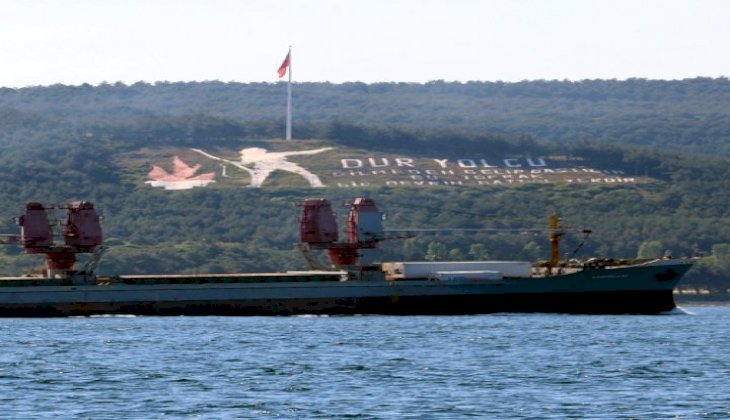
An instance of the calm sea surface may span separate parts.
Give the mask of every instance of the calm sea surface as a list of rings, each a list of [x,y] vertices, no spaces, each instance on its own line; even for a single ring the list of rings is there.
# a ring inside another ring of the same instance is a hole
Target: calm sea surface
[[[0,319],[0,418],[263,418],[510,418],[730,418],[730,307],[687,307],[665,316],[597,316],[508,314],[475,316],[247,317],[105,317],[58,319]]]

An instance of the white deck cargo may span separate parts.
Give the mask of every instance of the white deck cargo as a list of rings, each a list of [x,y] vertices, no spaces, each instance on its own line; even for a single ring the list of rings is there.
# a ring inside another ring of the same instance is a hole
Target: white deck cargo
[[[441,271],[434,273],[433,278],[444,281],[471,280],[501,280],[503,277],[501,272],[490,270],[464,270],[460,271]]]
[[[459,261],[439,262],[420,261],[416,262],[392,262],[382,263],[382,269],[386,275],[386,279],[392,280],[403,279],[426,278],[433,277],[439,272],[472,271],[491,271],[498,272],[504,277],[530,277],[532,273],[532,266],[530,262],[516,261]]]

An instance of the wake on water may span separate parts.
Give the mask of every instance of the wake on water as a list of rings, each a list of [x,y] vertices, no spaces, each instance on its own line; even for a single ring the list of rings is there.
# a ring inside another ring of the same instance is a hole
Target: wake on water
[[[676,307],[669,311],[661,313],[663,314],[661,315],[696,315],[696,313],[694,313],[686,309],[679,306],[676,306]]]

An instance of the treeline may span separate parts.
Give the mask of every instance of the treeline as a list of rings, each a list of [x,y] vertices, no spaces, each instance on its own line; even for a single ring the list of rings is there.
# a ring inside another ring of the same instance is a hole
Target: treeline
[[[552,142],[606,141],[611,143],[656,147],[696,154],[730,156],[730,83],[727,79],[697,78],[671,81],[636,79],[621,81],[614,80],[497,82],[471,82],[463,83],[436,81],[424,84],[400,83],[342,83],[301,83],[294,86],[294,134],[300,138],[328,138],[312,131],[312,123],[319,127],[329,123],[362,126],[387,126],[410,129],[529,135]],[[171,118],[200,121],[189,124],[189,130],[198,129],[205,118],[220,131],[215,136],[224,136],[254,125],[256,132],[266,131],[281,137],[286,94],[285,84],[204,82],[178,83],[160,82],[153,84],[140,82],[131,85],[113,84],[70,86],[59,85],[18,89],[0,89],[0,127],[24,127],[35,124],[39,118],[48,124],[69,129],[80,126],[129,127],[149,121],[167,121]]]

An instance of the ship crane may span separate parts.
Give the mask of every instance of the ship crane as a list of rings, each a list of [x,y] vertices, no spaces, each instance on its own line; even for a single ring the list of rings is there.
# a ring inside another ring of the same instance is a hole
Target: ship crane
[[[357,266],[360,255],[360,250],[377,248],[380,241],[387,239],[382,228],[382,215],[372,199],[365,197],[359,197],[346,204],[349,208],[345,231],[347,237],[344,241],[340,241],[336,219],[330,203],[327,199],[308,199],[296,204],[302,208],[302,215],[300,219],[300,235],[301,241],[297,247],[313,269],[326,269],[325,265],[320,262],[311,254],[311,250],[327,250],[331,264],[336,268]]]
[[[16,219],[17,223],[21,228],[21,235],[0,235],[0,243],[5,244],[22,246],[26,254],[45,254],[45,278],[69,278],[93,281],[95,277],[95,270],[104,251],[101,224],[101,219],[94,207],[93,203],[86,201],[71,201],[64,207],[58,207],[67,209],[65,220],[59,221],[49,219],[49,211],[54,207],[44,207],[41,203],[33,202],[27,203],[24,213]],[[76,255],[86,253],[92,256],[80,271],[72,270],[77,260]],[[60,227],[60,235],[54,235],[54,226]]]
[[[311,267],[315,269],[328,269],[327,265],[322,263],[312,254],[312,250],[327,250],[332,267],[350,269],[357,265],[360,255],[360,250],[377,248],[380,241],[388,239],[403,239],[429,233],[457,232],[462,233],[491,232],[523,232],[544,233],[546,229],[479,228],[423,229],[396,229],[384,230],[382,224],[383,216],[371,198],[359,197],[344,205],[349,208],[345,231],[347,238],[343,241],[339,240],[338,228],[335,215],[328,200],[322,198],[305,200],[296,204],[303,209],[300,221],[300,242],[297,247]],[[557,215],[550,215],[548,232],[551,246],[551,255],[545,267],[547,275],[552,275],[554,269],[559,266],[560,240],[566,233],[565,228],[559,224],[560,220]],[[574,256],[592,231],[585,229],[581,231],[585,236],[583,241],[575,251]]]

